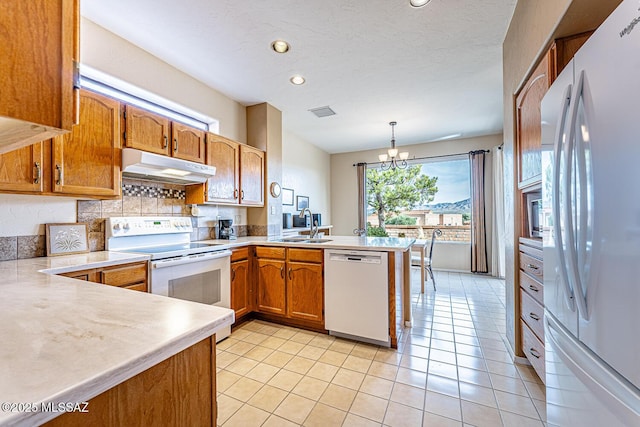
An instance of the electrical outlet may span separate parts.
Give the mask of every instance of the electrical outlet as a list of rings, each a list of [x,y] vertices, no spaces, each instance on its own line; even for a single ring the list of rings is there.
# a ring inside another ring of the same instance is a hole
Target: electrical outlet
[[[271,206],[271,215],[275,215],[276,213],[276,208],[275,206]]]
[[[235,223],[238,224],[240,223],[241,219],[241,215],[235,215],[234,220]]]

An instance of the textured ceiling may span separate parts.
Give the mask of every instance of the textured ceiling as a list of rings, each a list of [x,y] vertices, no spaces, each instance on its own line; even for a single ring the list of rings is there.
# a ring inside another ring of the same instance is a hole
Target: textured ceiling
[[[517,0],[433,0],[425,8],[410,8],[408,0],[269,0],[250,2],[231,0],[81,0],[82,15],[244,105],[268,102],[282,111],[284,129],[331,153],[387,147],[390,139],[389,121],[397,120],[396,137],[399,146],[434,140],[456,134],[466,137],[502,132],[502,43]],[[293,46],[288,54],[280,55],[270,50],[270,42],[284,38]],[[335,116],[318,118],[307,110],[328,105],[336,112]],[[308,82],[301,86],[293,86],[288,79],[295,74],[302,74]]]

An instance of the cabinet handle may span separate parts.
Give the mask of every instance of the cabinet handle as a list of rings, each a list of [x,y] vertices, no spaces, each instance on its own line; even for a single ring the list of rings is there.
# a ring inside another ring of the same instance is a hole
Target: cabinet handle
[[[241,190],[241,200],[244,200],[245,198],[244,190]]]
[[[538,270],[539,268],[535,265],[531,264],[527,264],[527,268],[529,268],[533,270]]]
[[[238,190],[236,189],[234,189],[233,197],[234,199],[238,199]]]
[[[178,139],[176,138],[174,138],[174,152],[177,152],[178,150]]]
[[[539,290],[537,289],[538,288],[532,285],[529,285],[529,289],[535,292],[539,292]]]
[[[284,267],[282,267],[280,268],[281,278],[285,279],[283,278],[285,277],[284,275]]]
[[[168,138],[165,134],[164,137],[164,142],[163,149],[166,149],[168,146]]]
[[[62,185],[63,179],[63,171],[61,166],[57,164],[56,163],[55,169],[56,167],[57,174],[56,185]]]
[[[539,359],[541,356],[538,351],[534,348],[530,348],[529,351],[530,354],[537,359]]]
[[[41,167],[39,162],[35,162],[35,166],[34,164],[35,170],[35,174],[34,183],[37,184],[40,182],[41,176]]]
[[[539,321],[540,319],[540,317],[534,313],[530,312],[529,317],[536,321]]]
[[[288,276],[289,280],[292,280],[292,268],[289,268],[288,272]]]

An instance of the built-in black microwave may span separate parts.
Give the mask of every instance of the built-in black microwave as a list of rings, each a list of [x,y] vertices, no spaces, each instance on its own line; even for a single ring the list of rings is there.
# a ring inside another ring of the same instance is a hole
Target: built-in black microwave
[[[527,196],[528,212],[528,223],[529,233],[530,237],[535,237],[542,238],[543,234],[543,221],[542,204],[542,200],[539,194],[534,195]]]

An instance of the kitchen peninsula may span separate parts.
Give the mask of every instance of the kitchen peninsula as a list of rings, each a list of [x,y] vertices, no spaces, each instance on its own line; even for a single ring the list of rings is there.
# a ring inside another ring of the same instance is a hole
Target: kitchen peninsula
[[[177,424],[215,424],[215,340],[211,338],[217,330],[232,323],[234,318],[231,310],[62,277],[55,274],[82,268],[99,268],[123,263],[145,261],[147,256],[104,252],[95,252],[79,255],[0,262],[0,287],[3,296],[0,302],[0,340],[0,396],[3,403],[11,405],[0,412],[0,425],[37,425],[52,419],[54,423],[73,415],[79,423],[91,424],[90,417],[102,417],[107,424],[116,425],[125,418],[129,423],[158,421],[171,422],[161,417],[170,417]],[[88,402],[89,413],[63,413],[56,404]],[[183,398],[170,402],[159,398],[163,392],[179,393]],[[51,403],[55,405],[43,411],[43,406]],[[161,408],[171,403],[172,408]],[[190,403],[188,394],[195,399]],[[189,387],[179,388],[188,383]]]

